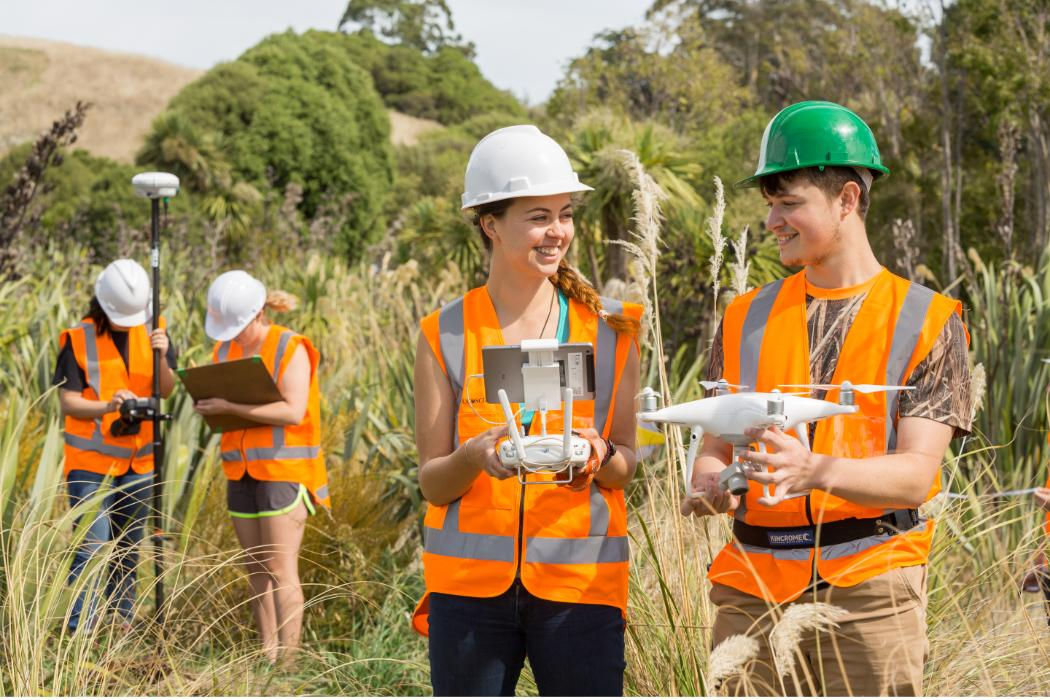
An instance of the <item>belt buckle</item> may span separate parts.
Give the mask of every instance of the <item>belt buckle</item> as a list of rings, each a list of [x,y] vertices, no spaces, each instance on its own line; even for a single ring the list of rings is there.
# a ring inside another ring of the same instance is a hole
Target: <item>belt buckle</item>
[[[878,535],[897,534],[901,534],[902,530],[895,525],[880,518],[877,518],[875,522],[876,524],[875,533]]]

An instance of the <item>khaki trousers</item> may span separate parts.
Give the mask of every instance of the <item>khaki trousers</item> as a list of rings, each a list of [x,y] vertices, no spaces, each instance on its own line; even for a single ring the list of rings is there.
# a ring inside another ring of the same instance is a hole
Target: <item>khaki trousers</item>
[[[710,598],[717,607],[712,639],[713,647],[729,636],[740,634],[750,636],[759,643],[759,654],[743,674],[726,680],[719,691],[731,695],[919,696],[922,692],[923,669],[929,650],[926,629],[926,566],[914,566],[895,569],[848,588],[829,587],[807,592],[794,602],[777,606],[723,585],[713,584]],[[838,620],[838,627],[825,632],[807,631],[795,652],[793,671],[778,679],[769,642],[769,633],[781,614],[794,604],[824,602],[846,609],[848,614]]]

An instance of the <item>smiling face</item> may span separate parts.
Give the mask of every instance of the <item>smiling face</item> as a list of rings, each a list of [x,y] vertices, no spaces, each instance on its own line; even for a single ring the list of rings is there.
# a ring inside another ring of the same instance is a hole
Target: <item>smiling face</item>
[[[574,237],[572,198],[568,193],[538,197],[524,197],[513,200],[502,215],[483,214],[480,222],[485,233],[492,242],[493,257],[499,256],[502,264],[524,275],[548,278],[555,274]]]
[[[850,178],[834,180],[835,173],[828,173],[830,181],[820,186],[804,173],[798,173],[795,177],[781,176],[763,183],[762,192],[769,209],[765,227],[776,236],[782,264],[795,267],[820,265],[835,257],[843,244],[842,226],[848,217],[855,216],[862,220],[866,202],[862,202],[862,192],[857,182]]]

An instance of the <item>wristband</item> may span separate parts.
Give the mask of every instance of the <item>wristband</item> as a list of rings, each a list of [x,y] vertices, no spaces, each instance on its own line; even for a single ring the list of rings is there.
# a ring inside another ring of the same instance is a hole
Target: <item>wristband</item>
[[[600,469],[605,466],[617,452],[615,444],[609,439],[605,438],[604,440],[606,447],[606,452],[599,466]]]

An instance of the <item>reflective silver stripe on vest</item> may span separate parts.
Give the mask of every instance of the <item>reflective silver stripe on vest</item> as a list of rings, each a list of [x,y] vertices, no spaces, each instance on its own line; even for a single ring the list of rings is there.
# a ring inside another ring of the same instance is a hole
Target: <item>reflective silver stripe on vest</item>
[[[283,331],[278,341],[278,345],[275,354],[273,373],[273,379],[275,383],[278,381],[281,364],[283,356],[286,351],[288,343],[294,334],[292,331]]]
[[[462,392],[465,381],[465,355],[464,350],[465,336],[464,301],[462,297],[441,308],[439,315],[439,344],[446,371],[452,384],[453,390],[458,399]]]
[[[742,328],[739,355],[739,383],[752,391],[756,391],[757,378],[760,355],[764,334],[773,305],[783,284],[783,280],[777,280],[762,287],[756,294],[747,310]],[[734,513],[734,518],[743,521],[747,510],[746,494],[741,497],[739,506]]]
[[[819,556],[822,561],[854,556],[866,550],[883,544],[900,535],[912,534],[924,531],[927,520],[920,520],[919,524],[909,530],[902,532],[895,531],[880,535],[875,535],[843,543],[820,547]]]
[[[454,394],[457,414],[453,419],[454,445],[459,446],[458,421],[458,414],[465,378],[465,353],[464,348],[465,338],[464,300],[462,297],[441,308],[439,315],[439,347],[446,372]]]
[[[114,458],[127,460],[153,455],[153,443],[148,443],[137,450],[131,448],[109,444],[105,442],[101,429],[101,421],[97,419],[94,422],[94,431],[91,438],[87,438],[68,432],[64,432],[64,442],[71,447],[80,450],[93,452]]]
[[[220,362],[226,362],[230,349],[231,345],[231,341],[226,341],[221,343],[218,347],[217,352],[217,360]]]
[[[899,385],[903,383],[905,370],[918,342],[928,310],[934,298],[934,291],[920,285],[911,283],[906,294],[895,325],[886,370],[885,381],[886,385]],[[899,391],[890,391],[886,397],[886,438],[885,447],[887,453],[895,449],[897,438],[895,426],[899,401]]]
[[[748,308],[742,328],[739,363],[740,376],[738,383],[753,391],[757,391],[757,377],[763,337],[773,305],[783,283],[782,279],[766,285],[758,291]]]
[[[88,383],[94,390],[101,401],[101,379],[98,355],[97,338],[95,326],[93,322],[86,322],[81,324],[84,334],[86,358],[87,365],[86,372]]]
[[[590,521],[589,536],[580,538],[532,537],[527,540],[525,560],[530,563],[553,564],[580,564],[623,563],[629,560],[629,545],[627,536],[608,536],[610,515],[607,503],[597,485],[592,481],[590,488]]]
[[[106,444],[96,424],[96,431],[92,438],[86,438],[67,432],[64,433],[65,443],[71,447],[81,450],[95,452],[103,455],[120,459],[131,459],[134,455],[134,449]]]
[[[746,544],[738,541],[734,543],[737,548],[745,552],[753,554],[769,555],[776,559],[787,561],[808,561],[813,551],[811,548],[776,549],[757,546]]]
[[[281,426],[272,426],[273,447],[265,447],[248,448],[244,450],[244,461],[296,460],[316,458],[320,452],[320,446],[285,446],[285,429]],[[220,457],[223,461],[238,462],[242,459],[241,451],[233,450],[220,453]]]
[[[324,499],[329,497],[329,488],[327,484],[323,484],[316,489],[315,492],[316,497],[320,499]]]
[[[459,512],[461,499],[457,499],[448,505],[442,529],[426,527],[424,552],[432,554],[458,558],[513,563],[515,556],[515,540],[514,536],[490,535],[462,532],[459,527]]]
[[[617,334],[604,319],[598,318],[597,345],[595,352],[595,380],[594,427],[600,434],[604,434],[604,429],[612,408],[611,404],[615,380],[615,369]],[[623,310],[622,302],[611,298],[601,297],[602,309],[611,314],[620,314]]]

